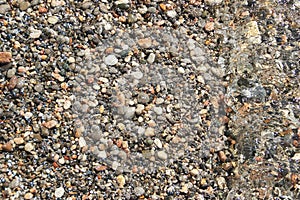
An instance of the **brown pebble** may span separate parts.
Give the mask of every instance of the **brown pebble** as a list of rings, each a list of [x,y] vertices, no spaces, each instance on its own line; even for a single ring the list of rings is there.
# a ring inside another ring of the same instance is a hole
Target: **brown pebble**
[[[206,26],[204,27],[206,31],[213,31],[214,29],[214,22],[208,22],[204,25]]]
[[[54,127],[58,124],[58,122],[54,120],[50,120],[50,121],[42,123],[43,126],[49,129],[53,128]]]
[[[39,7],[39,13],[46,13],[48,11],[47,8],[43,7]]]
[[[15,76],[13,76],[10,80],[8,85],[8,89],[13,90],[16,86],[18,82],[18,78]]]
[[[9,52],[0,52],[0,62],[1,64],[10,63],[12,58],[12,54]]]
[[[13,146],[11,142],[8,142],[6,143],[1,146],[0,145],[0,150],[3,149],[1,150],[9,152],[13,151]]]
[[[220,151],[219,154],[218,154],[221,161],[224,162],[227,160],[227,157],[223,151]]]

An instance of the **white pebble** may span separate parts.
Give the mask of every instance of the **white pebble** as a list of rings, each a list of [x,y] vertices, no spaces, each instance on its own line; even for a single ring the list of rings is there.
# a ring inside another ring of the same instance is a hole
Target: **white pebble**
[[[64,195],[64,191],[65,192],[63,187],[60,187],[56,189],[55,192],[55,196],[56,198],[60,198]]]

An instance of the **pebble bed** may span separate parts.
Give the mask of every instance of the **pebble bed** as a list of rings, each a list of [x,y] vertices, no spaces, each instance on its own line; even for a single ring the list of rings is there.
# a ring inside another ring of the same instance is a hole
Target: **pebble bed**
[[[137,1],[123,0],[114,1],[100,0],[34,0],[30,1],[18,0],[6,1],[0,0],[0,175],[1,199],[227,199],[300,199],[300,121],[299,44],[300,2],[296,0],[237,1],[219,0],[182,0],[178,1],[142,0]]]

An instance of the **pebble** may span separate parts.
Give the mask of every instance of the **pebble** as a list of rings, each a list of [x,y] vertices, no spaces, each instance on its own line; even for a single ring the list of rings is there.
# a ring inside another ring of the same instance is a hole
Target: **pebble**
[[[166,152],[164,151],[158,151],[157,154],[158,158],[162,160],[167,160],[168,156]]]
[[[184,74],[185,72],[185,71],[183,67],[179,67],[178,70],[178,71],[180,74]]]
[[[102,150],[104,151],[98,151],[97,155],[98,157],[103,159],[108,157],[107,156],[107,155],[106,151]]]
[[[11,142],[8,142],[6,143],[1,146],[0,145],[0,150],[6,151],[9,152],[13,151],[13,146]]]
[[[204,0],[205,3],[210,5],[214,5],[222,3],[223,0]]]
[[[140,187],[135,187],[134,190],[135,195],[138,196],[142,196],[145,192],[144,188]]]
[[[69,63],[75,63],[75,58],[73,57],[69,57],[68,60]]]
[[[137,104],[136,110],[135,111],[137,115],[141,115],[143,111],[145,108],[146,107],[142,104]]]
[[[78,140],[79,144],[80,149],[81,148],[87,146],[86,139],[85,141],[84,137],[79,137],[79,142]]]
[[[25,151],[30,152],[34,149],[34,145],[33,144],[29,142],[30,143],[26,143],[25,148],[24,146]]]
[[[15,76],[14,76],[10,79],[9,83],[8,88],[11,90],[15,88],[18,82],[18,78]]]
[[[104,58],[104,63],[107,65],[112,66],[117,64],[118,62],[118,60],[116,56],[111,54],[109,55]]]
[[[45,89],[44,88],[42,84],[38,84],[34,86],[34,90],[40,93],[41,92]]]
[[[58,189],[57,187],[54,194],[56,198],[60,198],[63,197],[65,191],[63,187],[59,187]]]
[[[224,189],[228,186],[226,186],[226,181],[224,177],[217,177],[216,179],[217,185],[218,185],[220,189]]]
[[[18,145],[23,144],[24,143],[24,139],[21,137],[17,137],[19,138],[14,138],[14,143]]]
[[[221,161],[224,162],[227,160],[227,156],[225,155],[224,151],[220,151],[218,154]]]
[[[159,149],[162,148],[162,141],[161,143],[160,139],[156,138],[154,139],[154,143]]]
[[[168,17],[173,18],[177,16],[177,12],[174,10],[168,10],[166,13]]]
[[[155,54],[154,53],[150,53],[147,59],[147,61],[149,64],[153,64],[155,60]]]
[[[59,19],[57,16],[50,16],[47,21],[51,24],[53,24],[53,25],[57,23]]]
[[[195,176],[199,174],[199,170],[198,169],[194,169],[190,171],[190,174],[193,176]]]
[[[204,25],[206,26],[204,27],[206,31],[213,31],[214,29],[214,22],[208,22]]]
[[[145,134],[146,137],[151,137],[155,135],[155,131],[154,128],[148,127],[147,127],[144,134]]]
[[[19,5],[20,10],[23,11],[27,10],[29,6],[31,6],[29,2],[27,1],[21,1]]]
[[[12,58],[12,54],[9,52],[0,52],[0,64],[10,63]]]
[[[51,0],[51,7],[65,6],[63,5],[65,5],[65,1],[63,0]]]
[[[125,179],[123,175],[119,175],[118,177],[117,175],[117,181],[120,187],[124,187],[125,183]]]
[[[7,78],[10,78],[14,76],[16,72],[16,69],[14,68],[10,69],[7,71]]]
[[[125,107],[124,110],[125,113],[124,116],[126,119],[132,119],[134,117],[135,113],[135,107]]]
[[[41,36],[42,32],[41,30],[33,29],[32,29],[30,34],[29,37],[35,39],[39,38]]]
[[[43,126],[49,129],[53,128],[59,123],[55,120],[50,120],[50,121],[42,123]]]
[[[163,111],[164,110],[160,107],[154,107],[153,110],[157,115],[162,115]]]
[[[261,35],[258,25],[259,24],[255,21],[251,21],[246,24],[246,32],[245,34],[249,41],[250,42],[254,44],[260,44],[261,42]]]
[[[139,94],[137,98],[138,102],[138,103],[145,104],[149,103],[150,100],[149,95],[143,92],[139,93]]]
[[[137,42],[140,47],[145,48],[150,48],[152,45],[152,40],[150,37],[148,38],[139,39],[138,42]]]
[[[10,8],[9,4],[4,4],[0,5],[0,14],[5,14],[11,10],[11,6]]]
[[[31,193],[27,193],[24,195],[24,199],[29,200],[29,199],[33,199],[33,196],[35,196]]]
[[[138,80],[142,78],[143,78],[143,73],[139,71],[135,71],[137,72],[132,72],[131,74],[133,78]]]

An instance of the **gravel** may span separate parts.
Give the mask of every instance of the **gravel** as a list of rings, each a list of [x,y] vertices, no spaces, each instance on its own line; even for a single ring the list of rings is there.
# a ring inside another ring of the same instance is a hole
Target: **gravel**
[[[47,1],[0,1],[0,177],[1,199],[228,199],[299,199],[300,122],[299,91],[299,1],[249,1],[198,0],[180,1],[92,1],[88,0],[80,1],[51,0]]]

